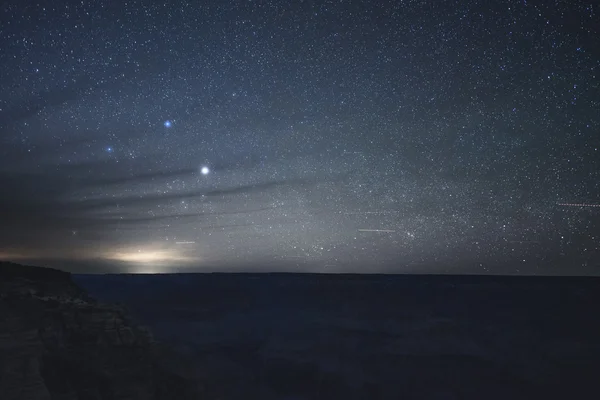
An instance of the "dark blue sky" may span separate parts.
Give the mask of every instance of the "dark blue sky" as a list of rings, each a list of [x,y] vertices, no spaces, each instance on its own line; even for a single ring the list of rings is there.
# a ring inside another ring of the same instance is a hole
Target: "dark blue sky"
[[[233,1],[167,2],[45,1],[37,2],[3,1],[0,11],[0,257],[84,271],[125,271],[136,272],[234,270],[485,273],[596,274],[600,256],[600,194],[600,16],[593,2],[497,1]]]

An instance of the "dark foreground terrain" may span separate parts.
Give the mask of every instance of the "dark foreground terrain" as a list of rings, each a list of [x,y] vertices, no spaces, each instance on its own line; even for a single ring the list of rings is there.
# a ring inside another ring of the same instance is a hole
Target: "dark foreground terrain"
[[[121,302],[139,319],[151,327],[157,338],[172,344],[194,360],[193,374],[203,387],[203,399],[449,399],[600,399],[600,311],[600,279],[590,278],[489,277],[255,274],[192,274],[187,275],[78,275],[73,279],[93,296],[108,302]]]
[[[70,274],[61,271],[0,262],[0,400],[142,400],[201,399],[203,392],[200,383],[191,373],[194,369],[181,356],[156,341],[148,330],[134,322],[124,308],[110,304],[104,304],[93,299],[72,281]]]

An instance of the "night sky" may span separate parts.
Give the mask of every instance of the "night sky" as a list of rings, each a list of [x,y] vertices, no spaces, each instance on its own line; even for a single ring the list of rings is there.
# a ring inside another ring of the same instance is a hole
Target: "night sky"
[[[600,6],[591,1],[207,1],[4,1],[0,11],[0,259],[58,267],[78,272],[262,271],[540,274],[599,274],[600,264]]]

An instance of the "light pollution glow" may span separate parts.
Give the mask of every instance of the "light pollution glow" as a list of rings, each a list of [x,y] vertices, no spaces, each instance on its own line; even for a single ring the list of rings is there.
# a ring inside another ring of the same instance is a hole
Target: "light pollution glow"
[[[96,250],[77,248],[72,248],[61,252],[55,249],[46,249],[34,252],[16,249],[4,251],[0,251],[0,260],[17,260],[58,259],[68,253],[70,258],[85,261],[83,260],[98,259],[132,264],[151,265],[171,265],[179,263],[199,262],[198,257],[193,257],[184,253],[183,249],[179,248],[174,249],[166,248],[158,244],[144,244],[108,249],[94,249]]]
[[[127,249],[125,250],[117,251],[107,254],[106,258],[111,260],[134,263],[159,263],[183,261],[189,261],[192,259],[172,250],[133,249]]]

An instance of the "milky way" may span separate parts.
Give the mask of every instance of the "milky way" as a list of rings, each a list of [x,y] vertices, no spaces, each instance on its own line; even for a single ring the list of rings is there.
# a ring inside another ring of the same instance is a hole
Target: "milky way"
[[[165,2],[43,1],[35,3],[11,0],[2,3],[0,26],[0,258],[27,261],[79,271],[167,272],[172,271],[283,271],[350,272],[596,274],[600,267],[600,208],[568,205],[600,205],[600,16],[594,2],[490,1],[322,1],[179,1]]]

